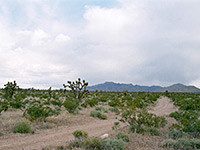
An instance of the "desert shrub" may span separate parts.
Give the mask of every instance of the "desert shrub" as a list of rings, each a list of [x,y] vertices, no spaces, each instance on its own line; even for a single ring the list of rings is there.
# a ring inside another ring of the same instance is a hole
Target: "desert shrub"
[[[191,139],[190,141],[193,149],[197,149],[198,148],[199,150],[200,146],[200,140],[198,139]]]
[[[0,136],[3,136],[3,133],[1,129],[0,130]]]
[[[55,149],[57,150],[65,150],[64,146],[60,146]]]
[[[108,119],[107,118],[107,116],[106,115],[101,113],[101,112],[94,110],[90,112],[90,116],[104,120]]]
[[[65,109],[70,113],[74,113],[78,107],[79,105],[77,100],[73,98],[66,98],[66,100],[63,105],[64,105]]]
[[[160,134],[160,133],[159,129],[152,127],[148,127],[145,131],[151,135],[154,136],[159,136]]]
[[[114,126],[111,128],[114,130],[119,128],[120,127],[120,123],[118,122],[114,122]]]
[[[120,132],[115,136],[115,139],[120,139],[124,141],[125,142],[129,142],[129,137],[126,133]]]
[[[31,132],[31,128],[29,123],[25,122],[21,122],[17,123],[14,127],[14,133],[30,133]]]
[[[135,132],[141,134],[142,132],[143,134],[145,130],[144,129],[144,128],[135,124],[130,126],[130,129],[134,134]]]
[[[179,149],[184,150],[188,150],[193,149],[191,143],[189,139],[178,139],[177,144],[176,142],[176,147]]]
[[[103,141],[97,138],[91,138],[93,139],[88,139],[84,140],[83,144],[84,142],[84,148],[87,149],[92,150],[90,149],[101,150],[101,142]]]
[[[103,111],[105,109],[102,107],[96,107],[95,110],[99,111]]]
[[[85,131],[81,130],[77,130],[72,133],[75,138],[76,139],[80,140],[84,139],[88,137],[88,133]]]
[[[76,140],[71,141],[67,147],[67,148],[71,150],[71,149],[75,148],[79,148],[83,147],[83,141],[75,139]]]
[[[172,130],[168,133],[168,137],[173,139],[177,139],[183,137],[183,132],[178,130]]]
[[[99,112],[100,111],[93,110],[90,112],[90,116],[95,117],[97,117]]]
[[[93,107],[98,104],[98,100],[95,98],[87,100],[86,101],[85,103],[89,105],[91,107]]]
[[[99,119],[106,120],[107,118],[107,116],[105,114],[99,113],[99,115],[97,116]]]
[[[167,139],[163,141],[162,140],[161,146],[165,148],[175,148],[176,146],[176,141],[172,139]]]
[[[101,146],[101,150],[124,150],[125,149],[125,145],[123,141],[122,140],[114,139],[109,139],[102,141]]]
[[[57,115],[61,112],[60,111],[59,107],[53,107],[50,105],[46,104],[46,101],[44,100],[37,100],[30,102],[27,106],[23,114],[23,116],[27,119],[31,121],[36,121],[34,120],[41,121],[45,121],[46,118],[50,116]]]

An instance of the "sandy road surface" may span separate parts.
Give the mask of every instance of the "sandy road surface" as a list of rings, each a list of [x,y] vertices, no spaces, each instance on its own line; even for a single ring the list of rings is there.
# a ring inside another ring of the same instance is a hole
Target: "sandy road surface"
[[[80,129],[84,130],[88,132],[90,136],[99,136],[111,130],[111,128],[116,120],[115,119],[112,119],[108,120],[97,120],[90,122],[85,122],[84,124],[80,125],[76,125],[68,127],[63,127],[46,130],[39,131],[38,133],[31,135],[30,134],[26,135],[13,135],[2,137],[0,137],[0,150],[38,150],[42,149],[42,148],[50,145],[59,146],[64,144],[69,141],[73,139],[72,132],[75,130]],[[175,110],[176,110],[173,104],[168,98],[164,97],[163,97],[159,99],[158,100],[156,106],[151,108],[150,112],[160,116],[167,115],[171,112]]]
[[[74,126],[70,127],[64,127],[46,130],[40,132],[36,134],[30,135],[17,135],[4,137],[0,138],[0,150],[33,150],[33,149],[37,150],[41,149],[46,146],[52,145],[57,146],[59,146],[73,139],[73,137],[72,132],[75,130],[80,129],[84,130],[88,132],[90,136],[99,136],[109,131],[113,125],[113,123],[117,120],[111,119],[113,120],[97,120],[94,122],[87,122],[81,126],[79,125]]]
[[[157,103],[155,107],[151,107],[149,111],[151,113],[153,113],[159,116],[164,116],[168,115],[172,112],[176,111],[177,109],[170,100],[169,98],[165,97],[161,97],[161,98],[157,100]]]

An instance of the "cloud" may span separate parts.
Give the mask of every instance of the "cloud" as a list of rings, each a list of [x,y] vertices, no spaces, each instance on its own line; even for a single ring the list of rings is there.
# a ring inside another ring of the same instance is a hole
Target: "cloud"
[[[200,2],[196,0],[191,1],[181,0],[168,1],[164,0],[159,1],[137,0],[102,1],[101,4],[91,1],[83,2],[78,5],[78,2],[49,1],[27,0],[16,0],[13,4],[10,0],[0,3],[0,85],[4,85],[7,81],[16,80],[23,87],[27,87],[46,88],[52,86],[59,89],[67,80],[74,80],[80,77],[87,80],[91,84],[107,81],[123,82],[137,84],[146,84],[150,85],[154,84],[167,85],[178,82],[200,86],[200,71],[197,69],[200,64],[199,56],[200,38],[199,22],[200,12],[198,6]]]

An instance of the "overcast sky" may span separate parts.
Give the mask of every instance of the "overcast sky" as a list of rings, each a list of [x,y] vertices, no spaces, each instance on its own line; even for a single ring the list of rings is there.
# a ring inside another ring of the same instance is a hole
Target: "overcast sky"
[[[188,85],[194,85],[200,87],[200,0],[0,0],[0,88],[8,81],[16,80],[20,87],[24,87],[47,88],[51,86],[55,88],[61,88],[63,83],[69,80],[75,80],[79,77],[86,80],[91,85],[108,81],[146,85],[157,85],[166,86],[176,83],[182,83]]]

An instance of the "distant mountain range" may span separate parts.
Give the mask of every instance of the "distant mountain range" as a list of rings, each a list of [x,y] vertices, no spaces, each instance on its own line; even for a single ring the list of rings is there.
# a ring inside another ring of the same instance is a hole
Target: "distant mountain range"
[[[167,87],[155,86],[143,86],[130,84],[126,84],[110,82],[106,82],[104,83],[91,86],[88,87],[89,92],[90,91],[94,91],[96,90],[101,91],[99,90],[106,91],[113,91],[120,92],[126,90],[130,92],[136,92],[140,91],[149,92],[166,92],[164,91],[172,92],[176,92],[193,93],[200,93],[200,89],[194,86],[187,86],[179,83],[177,84],[172,85]]]

